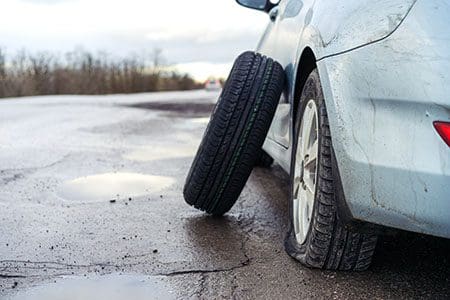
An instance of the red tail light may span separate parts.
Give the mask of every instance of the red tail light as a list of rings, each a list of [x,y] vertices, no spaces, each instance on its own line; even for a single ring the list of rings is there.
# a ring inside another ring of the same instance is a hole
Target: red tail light
[[[435,128],[439,134],[448,146],[450,147],[450,123],[444,122],[436,121],[433,123]]]

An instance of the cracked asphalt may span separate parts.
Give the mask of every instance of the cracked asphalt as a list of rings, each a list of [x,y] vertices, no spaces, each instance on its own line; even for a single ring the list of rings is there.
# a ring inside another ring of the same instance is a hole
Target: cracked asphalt
[[[283,242],[288,223],[287,210],[288,188],[287,175],[277,166],[267,169],[255,169],[238,202],[224,218],[213,218],[185,204],[181,194],[185,177],[218,93],[195,92],[102,96],[74,96],[9,99],[0,102],[0,298],[9,299],[110,299],[185,298],[288,299],[292,298],[347,299],[373,298],[380,299],[450,299],[450,244],[448,240],[401,232],[392,232],[380,239],[372,269],[362,273],[330,272],[306,269],[284,253]]]

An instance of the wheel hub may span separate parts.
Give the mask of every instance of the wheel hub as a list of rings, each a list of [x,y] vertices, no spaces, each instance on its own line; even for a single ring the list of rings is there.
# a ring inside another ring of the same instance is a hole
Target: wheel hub
[[[302,244],[305,240],[310,227],[315,199],[317,174],[318,152],[319,131],[318,130],[318,114],[317,107],[314,100],[309,100],[302,115],[295,159],[293,194],[293,219],[295,234],[298,243]]]

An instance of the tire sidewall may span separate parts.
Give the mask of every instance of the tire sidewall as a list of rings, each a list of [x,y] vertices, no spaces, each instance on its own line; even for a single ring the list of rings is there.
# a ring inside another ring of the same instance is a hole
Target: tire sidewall
[[[293,215],[293,192],[295,169],[296,151],[297,151],[299,136],[299,132],[304,111],[309,100],[313,100],[317,106],[318,112],[318,118],[320,118],[320,108],[324,101],[319,76],[317,69],[314,69],[308,77],[306,81],[300,97],[299,105],[293,129],[290,170],[290,178],[289,209],[289,230],[285,242],[285,246],[288,254],[300,261],[306,264],[306,254],[310,243],[311,231],[313,227],[313,222],[315,222],[315,216],[317,208],[317,203],[316,199],[317,195],[318,184],[316,182],[316,187],[312,218],[305,241],[301,244],[299,244],[296,238],[295,233]],[[320,161],[321,157],[322,134],[319,134],[318,141],[318,155],[317,159]],[[320,133],[320,121],[318,130]],[[320,162],[318,166],[319,169]]]

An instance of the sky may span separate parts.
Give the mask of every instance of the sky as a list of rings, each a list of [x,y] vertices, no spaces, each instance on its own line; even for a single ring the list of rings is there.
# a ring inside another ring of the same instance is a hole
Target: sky
[[[33,52],[46,51],[61,53],[80,47],[93,52],[104,51],[113,56],[122,56],[132,53],[151,53],[153,49],[160,48],[167,63],[174,65],[180,72],[188,72],[198,80],[203,80],[209,76],[226,76],[235,57],[241,52],[254,49],[269,20],[267,14],[254,10],[247,9],[239,5],[233,0],[1,0],[0,35],[0,47],[5,48],[9,54],[23,48]]]

